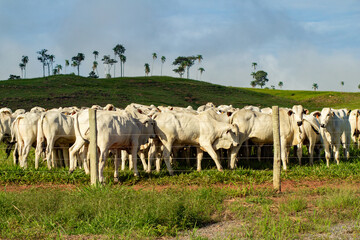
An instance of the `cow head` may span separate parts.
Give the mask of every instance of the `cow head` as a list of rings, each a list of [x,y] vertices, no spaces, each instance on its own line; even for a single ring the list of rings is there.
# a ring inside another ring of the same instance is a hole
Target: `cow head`
[[[141,121],[143,125],[142,132],[142,134],[148,136],[148,138],[154,138],[156,137],[155,132],[155,120],[149,117],[143,117],[145,118],[141,118],[140,122]]]
[[[320,114],[319,120],[320,124],[320,125],[322,128],[326,128],[326,127],[331,120],[334,116],[335,114],[332,110],[331,108],[323,108]]]
[[[295,121],[299,127],[302,125],[303,119],[303,114],[306,114],[306,112],[303,107],[302,105],[294,105],[291,110],[288,111],[288,115],[290,116],[293,115],[295,120]]]
[[[237,125],[235,124],[230,124],[228,128],[223,135],[224,138],[232,142],[232,146],[236,147],[239,143],[239,129]]]

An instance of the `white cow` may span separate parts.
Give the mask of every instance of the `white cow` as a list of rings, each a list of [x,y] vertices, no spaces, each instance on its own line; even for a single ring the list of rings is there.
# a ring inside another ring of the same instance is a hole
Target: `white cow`
[[[199,114],[185,113],[162,112],[157,114],[153,117],[156,121],[155,133],[163,145],[163,156],[168,170],[171,176],[173,173],[170,163],[170,154],[174,145],[177,146],[183,146],[190,145],[198,147],[198,158],[202,155],[202,151],[206,151],[214,161],[219,171],[223,170],[215,150],[221,148],[229,149],[229,148],[238,144],[238,130],[237,126],[217,121],[206,112],[203,112]],[[150,159],[149,168],[151,167],[151,157]]]
[[[46,143],[46,149],[45,153],[47,162],[47,167],[50,169],[56,166],[56,163],[53,158],[53,153],[55,145],[56,144],[62,148],[65,166],[69,166],[69,155],[68,148],[69,144],[73,144],[75,140],[74,120],[72,116],[66,115],[62,113],[62,110],[52,110],[54,111],[49,111],[42,114],[38,122],[37,135],[37,142],[35,158],[35,168],[38,168],[39,162],[39,157],[42,150],[42,145]]]
[[[6,139],[7,142],[11,136],[11,123],[13,122],[14,118],[12,115],[12,110],[8,108],[1,108],[0,111],[0,142]]]
[[[329,108],[323,108],[321,112],[314,112],[315,115],[319,116],[320,124],[322,131],[321,130],[325,151],[325,157],[327,162],[327,166],[329,166],[329,162],[331,155],[330,148],[332,147],[335,153],[335,159],[338,165],[339,164],[340,152],[340,147],[343,143],[344,153],[347,160],[349,157],[349,147],[351,139],[351,128],[349,120],[349,117],[351,110],[343,109],[338,110]]]
[[[137,155],[140,145],[145,144],[149,138],[154,137],[154,121],[146,116],[140,119],[134,118],[132,115],[125,111],[121,112],[115,111],[97,111],[96,115],[97,129],[97,145],[100,151],[99,160],[99,181],[104,182],[103,170],[105,165],[105,162],[109,149],[119,149],[126,150],[131,153],[134,169],[135,176],[138,176],[137,163]],[[74,125],[75,129],[76,140],[74,144],[70,149],[70,172],[74,171],[74,159],[75,153],[89,141],[89,116],[88,109],[84,111],[76,114]],[[116,163],[114,177],[117,177],[118,164]]]
[[[37,123],[41,115],[40,113],[29,112],[20,115],[12,122],[12,143],[16,142],[17,146],[17,149],[19,156],[20,167],[27,168],[27,157],[29,153],[31,146],[36,142],[37,130]]]
[[[301,142],[298,146],[297,152],[297,156],[299,160],[299,165],[301,165],[302,151],[302,146],[305,145],[307,146],[309,155],[310,157],[310,164],[313,165],[313,160],[314,150],[316,145],[320,145],[322,142],[322,140],[320,132],[320,124],[315,115],[309,114],[311,115],[304,115],[303,117],[304,119],[302,127],[301,125],[301,130],[303,133],[304,139],[303,137],[303,142]],[[317,125],[317,128],[313,127]]]
[[[273,136],[272,115],[245,109],[241,109],[232,115],[231,123],[235,124],[239,127],[240,135],[240,145],[232,149],[231,154],[231,162],[230,167],[234,169],[235,165],[236,156],[240,148],[242,143],[249,139],[257,145],[273,144]],[[302,126],[304,110],[301,105],[296,105],[291,109],[287,109],[279,108],[280,125],[281,157],[283,165],[283,169],[287,170],[288,155],[291,146],[299,144],[302,140],[301,132],[299,127]]]
[[[351,130],[351,136],[353,140],[354,143],[356,143],[358,148],[360,148],[360,111],[359,109],[355,109],[350,112],[349,119]]]

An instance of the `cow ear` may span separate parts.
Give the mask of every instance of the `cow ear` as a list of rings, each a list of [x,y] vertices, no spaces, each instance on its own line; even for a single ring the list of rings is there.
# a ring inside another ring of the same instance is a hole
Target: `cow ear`
[[[143,113],[141,109],[137,109],[137,110],[141,115]]]
[[[289,110],[288,113],[289,117],[290,116],[294,113],[292,110]]]
[[[231,116],[233,112],[227,112],[227,116],[230,117]]]
[[[305,114],[309,114],[309,110],[308,109],[304,109],[303,113]]]
[[[349,116],[352,110],[348,110],[347,115],[348,116]]]
[[[331,115],[334,116],[335,116],[335,114],[332,110],[331,112]]]
[[[357,116],[359,116],[360,114],[360,110],[357,110]]]
[[[321,113],[318,111],[317,111],[313,113],[313,116],[317,118],[319,118],[320,115],[321,117]]]

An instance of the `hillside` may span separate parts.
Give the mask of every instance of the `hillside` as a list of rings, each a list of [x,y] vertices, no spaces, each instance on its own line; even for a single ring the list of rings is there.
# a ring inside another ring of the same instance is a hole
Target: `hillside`
[[[356,93],[297,91],[262,89],[255,89],[228,87],[212,84],[205,82],[178,78],[154,76],[150,77],[131,77],[107,79],[94,79],[70,75],[58,75],[42,78],[0,81],[0,107],[8,106],[12,109],[23,108],[27,110],[34,106],[41,106],[47,108],[66,106],[89,106],[97,104],[102,106],[111,103],[118,107],[123,107],[133,102],[145,104],[163,105],[184,106],[190,105],[195,108],[210,101],[217,105],[224,104],[231,104],[236,107],[242,107],[246,105],[254,105],[264,107],[275,105],[284,106],[291,106],[295,104],[301,104],[310,110],[319,109],[326,106],[355,108],[360,105],[360,94]]]

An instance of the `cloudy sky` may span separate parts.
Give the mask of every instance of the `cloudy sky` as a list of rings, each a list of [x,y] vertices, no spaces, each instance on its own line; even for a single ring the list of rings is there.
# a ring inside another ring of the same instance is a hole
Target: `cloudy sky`
[[[37,59],[37,51],[47,48],[49,53],[55,55],[55,64],[64,65],[65,59],[70,59],[80,52],[85,54],[85,59],[80,68],[80,75],[87,76],[94,60],[92,53],[96,49],[101,55],[113,55],[112,48],[117,44],[122,44],[126,49],[125,76],[144,76],[144,63],[150,63],[154,75],[160,75],[160,57],[165,56],[167,60],[164,65],[163,75],[176,76],[171,64],[177,56],[203,55],[202,66],[205,70],[201,80],[227,86],[250,87],[252,62],[258,62],[258,70],[267,71],[269,80],[267,86],[278,85],[279,80],[284,83],[283,89],[311,90],[312,84],[317,83],[320,90],[349,91],[357,91],[360,83],[360,0],[295,0],[291,1],[283,0],[113,0],[64,0],[60,1],[38,0],[0,0],[0,79],[7,79],[10,74],[20,75],[19,65],[22,55],[30,56],[26,76],[30,78],[42,76],[42,65]],[[197,63],[190,69],[190,77],[196,80],[198,67]],[[104,69],[100,60],[99,69],[100,77],[104,77]],[[157,53],[158,57],[153,66],[152,53]],[[70,66],[66,72],[74,71]],[[345,81],[344,87],[339,83]]]

